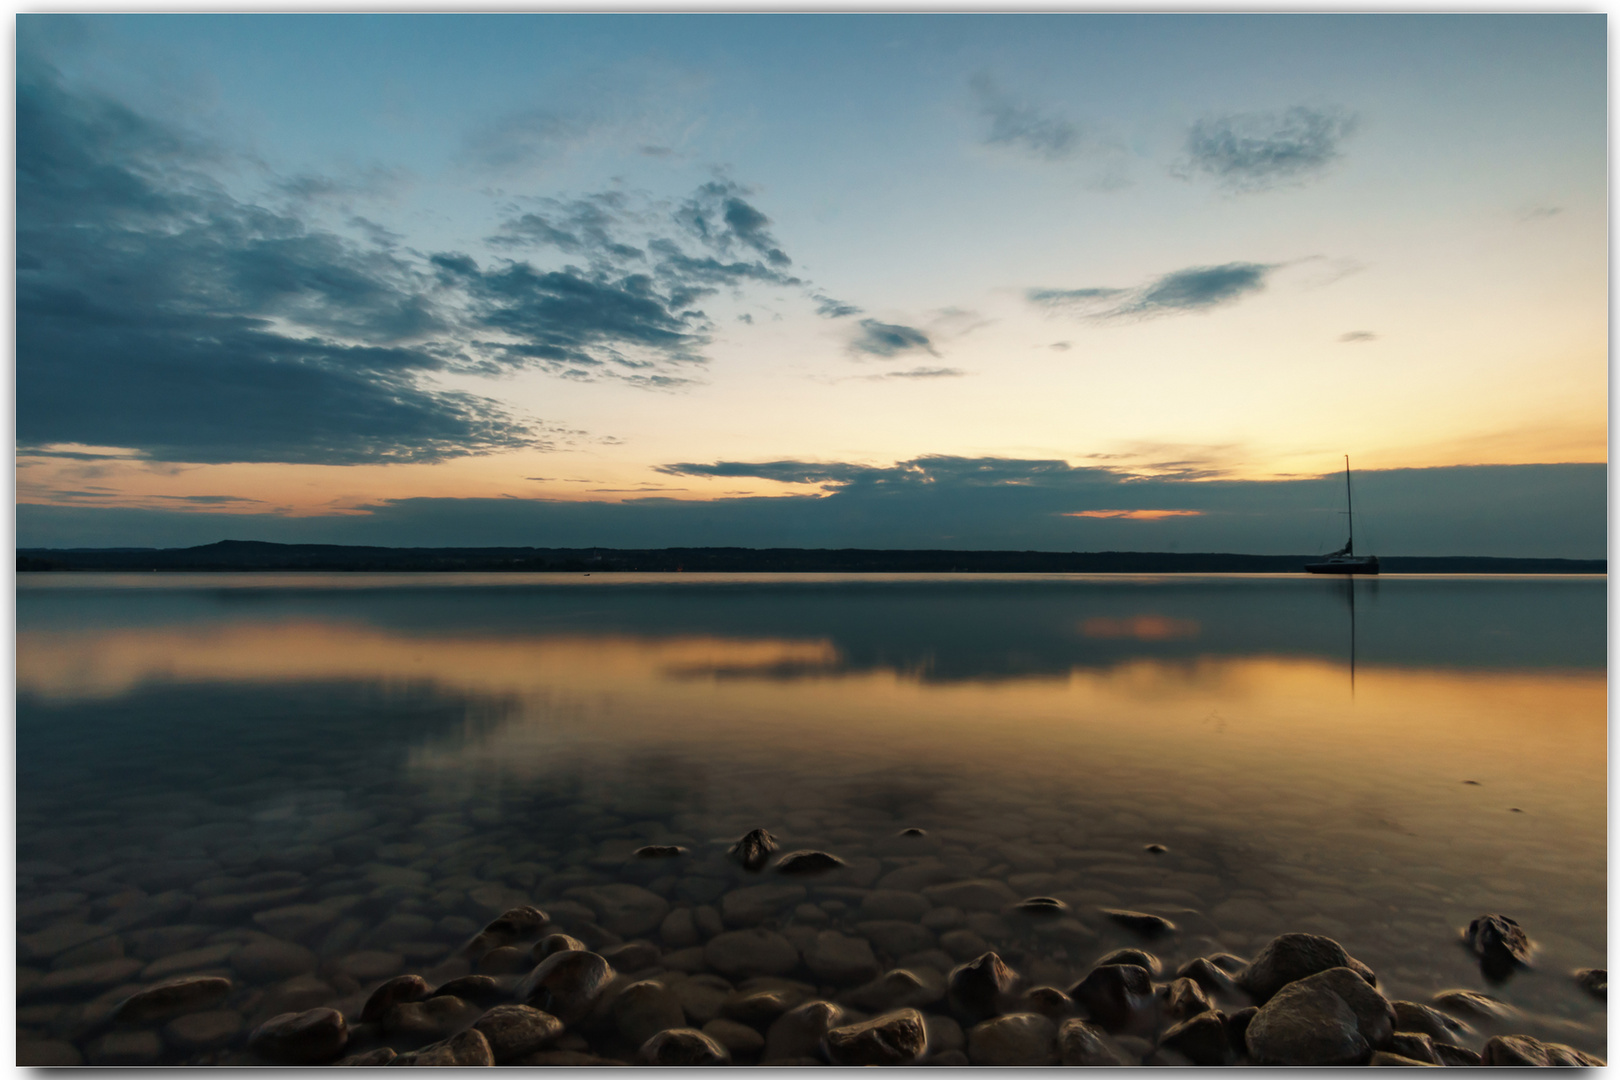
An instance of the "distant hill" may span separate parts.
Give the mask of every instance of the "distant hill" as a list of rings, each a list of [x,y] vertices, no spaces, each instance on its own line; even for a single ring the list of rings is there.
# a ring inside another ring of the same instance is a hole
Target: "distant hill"
[[[583,548],[405,548],[225,541],[189,548],[18,549],[17,571],[376,571],[637,572],[1030,573],[1162,573],[1299,572],[1312,555],[1275,556],[1226,553],[986,551],[774,548],[762,549],[720,547],[645,549]],[[1606,560],[1380,556],[1384,573],[1606,573]]]

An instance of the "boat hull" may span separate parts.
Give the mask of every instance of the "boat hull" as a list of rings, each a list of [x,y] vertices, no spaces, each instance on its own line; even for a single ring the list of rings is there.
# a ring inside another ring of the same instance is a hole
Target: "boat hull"
[[[1307,563],[1304,568],[1307,573],[1318,574],[1335,574],[1348,575],[1353,574],[1376,575],[1380,573],[1377,557],[1367,557],[1330,560],[1317,563]]]

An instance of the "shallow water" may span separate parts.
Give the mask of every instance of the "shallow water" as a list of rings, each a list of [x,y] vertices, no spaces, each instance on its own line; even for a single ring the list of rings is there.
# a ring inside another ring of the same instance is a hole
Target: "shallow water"
[[[107,1004],[175,972],[220,970],[242,984],[229,1004],[248,1026],[290,1000],[354,1010],[386,973],[460,974],[464,930],[521,901],[570,912],[568,889],[634,881],[675,907],[722,904],[726,891],[781,878],[746,874],[722,854],[743,831],[764,825],[789,849],[822,848],[850,862],[767,918],[798,944],[826,926],[861,935],[863,889],[985,878],[1072,904],[1075,924],[1057,933],[996,913],[935,914],[879,962],[945,965],[941,943],[967,957],[976,934],[1034,981],[1067,988],[1104,951],[1143,943],[1096,910],[1119,906],[1168,916],[1179,930],[1148,945],[1168,966],[1223,950],[1246,956],[1283,931],[1326,933],[1375,970],[1388,997],[1424,1001],[1451,987],[1486,991],[1521,1012],[1502,1027],[1606,1056],[1604,1007],[1569,976],[1606,958],[1606,703],[1604,578],[1403,577],[1349,583],[1288,576],[196,575],[22,575],[17,606],[19,1039],[94,1049]],[[230,951],[282,925],[263,911],[332,901],[332,917],[295,934],[320,965],[300,986],[234,971]],[[1534,968],[1491,983],[1458,940],[1459,928],[1486,911],[1516,918],[1536,945]],[[246,1029],[221,1048],[162,1048],[162,1061],[239,1060]],[[691,854],[655,864],[628,858],[641,843],[686,844]],[[642,928],[619,936],[674,946]]]

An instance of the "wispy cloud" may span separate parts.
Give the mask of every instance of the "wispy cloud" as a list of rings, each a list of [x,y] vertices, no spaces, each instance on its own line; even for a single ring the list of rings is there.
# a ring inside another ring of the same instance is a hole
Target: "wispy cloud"
[[[1364,330],[1356,330],[1341,334],[1338,340],[1342,343],[1365,343],[1377,340],[1379,335],[1373,332]]]
[[[921,329],[900,324],[886,323],[873,318],[860,319],[858,332],[850,343],[850,351],[886,358],[913,351],[921,351],[933,355],[938,355],[928,334]]]
[[[1280,112],[1231,113],[1200,118],[1188,132],[1184,149],[1185,155],[1173,171],[1182,176],[1202,176],[1214,179],[1222,187],[1235,192],[1255,192],[1313,179],[1341,156],[1341,144],[1356,131],[1357,118],[1342,110],[1295,106]]]
[[[1265,288],[1267,276],[1281,265],[1235,262],[1218,266],[1194,267],[1171,272],[1143,285],[1132,288],[1096,287],[1073,289],[1034,288],[1026,291],[1026,299],[1039,307],[1096,320],[1143,319],[1206,311],[1234,303]]]
[[[1015,99],[1001,90],[987,74],[980,73],[970,83],[986,126],[983,142],[987,145],[1010,149],[1048,161],[1068,160],[1081,153],[1085,142],[1084,130],[1075,122]]]

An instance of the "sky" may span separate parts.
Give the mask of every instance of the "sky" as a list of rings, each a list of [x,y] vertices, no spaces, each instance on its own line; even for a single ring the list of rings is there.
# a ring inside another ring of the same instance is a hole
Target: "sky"
[[[232,539],[420,545],[913,547],[1319,553],[1344,543],[1344,456],[1353,464],[1360,552],[1601,557],[1606,549],[1607,337],[1607,59],[1604,15],[25,15],[17,17],[17,537],[19,546],[176,546]]]

